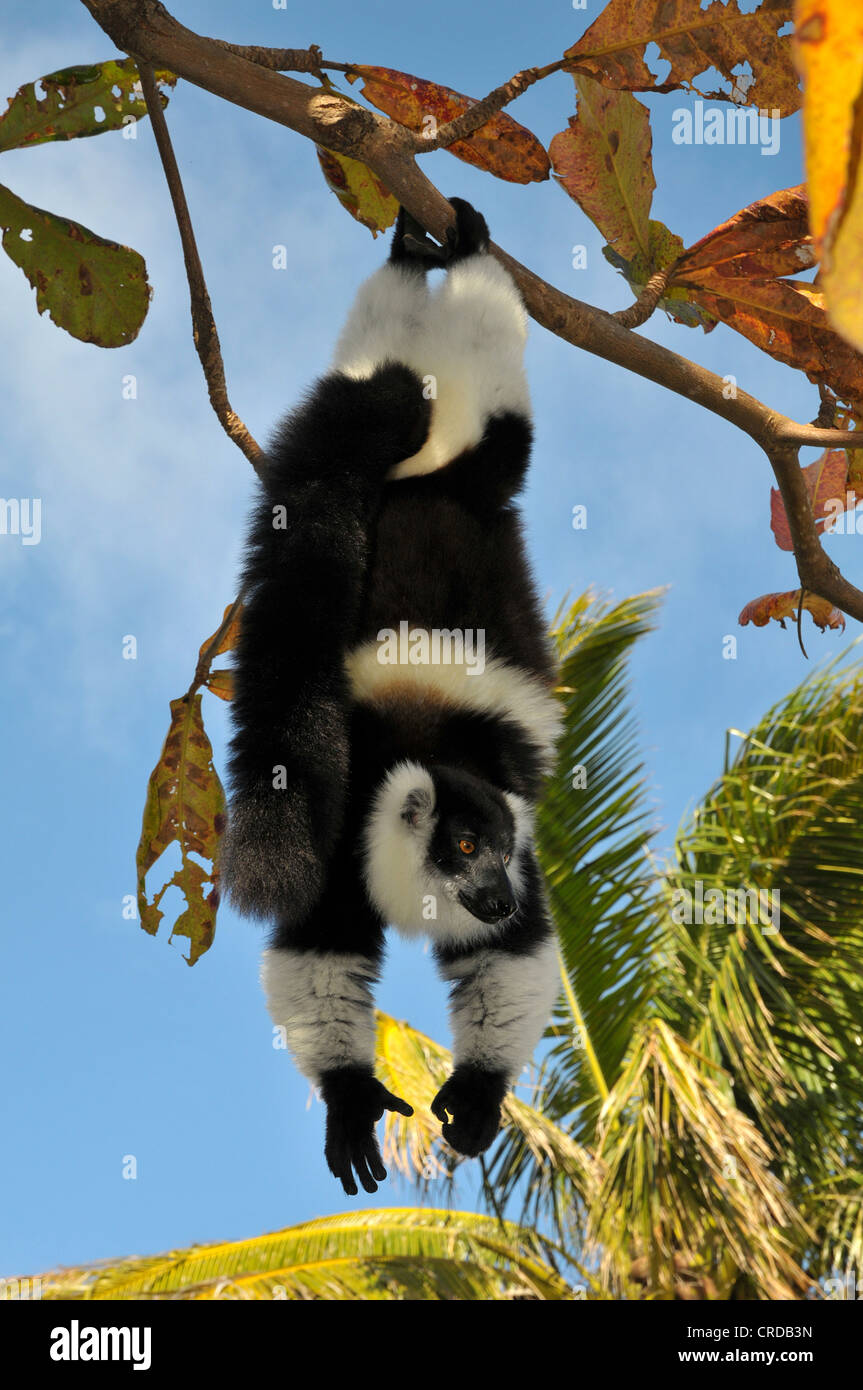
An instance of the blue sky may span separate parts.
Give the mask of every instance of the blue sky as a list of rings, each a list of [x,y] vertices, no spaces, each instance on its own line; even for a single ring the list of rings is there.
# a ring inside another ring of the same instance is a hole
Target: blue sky
[[[5,154],[0,179],[21,196],[143,253],[155,293],[137,342],[110,353],[74,341],[37,313],[23,274],[0,256],[0,496],[42,498],[44,535],[36,547],[0,536],[2,667],[2,1053],[4,1061],[0,1275],[252,1234],[351,1206],[322,1164],[322,1110],[283,1053],[275,1052],[258,982],[259,930],[222,911],[213,950],[191,971],[165,935],[153,940],[122,916],[123,895],[135,892],[134,858],[146,786],[168,726],[168,702],[188,687],[198,648],[232,597],[253,472],[212,416],[192,343],[180,246],[148,125],[130,142],[117,134]],[[769,467],[756,447],[731,427],[676,397],[532,328],[528,356],[538,432],[525,518],[537,576],[550,605],[590,585],[619,595],[669,585],[658,628],[634,658],[634,696],[663,840],[720,771],[726,727],[745,728],[806,673],[793,631],[737,629],[737,612],[750,597],[796,584],[792,558],[776,549],[769,531]],[[182,83],[167,110],[219,327],[232,402],[258,439],[325,365],[351,295],[388,249],[348,217],[326,189],[307,141]],[[179,0],[172,10],[190,29],[239,41],[298,47],[317,41],[327,58],[390,65],[480,96],[524,66],[555,60],[594,16],[559,3],[398,4],[294,3],[288,8]],[[601,255],[601,238],[554,181],[525,188],[496,181],[439,151],[423,166],[444,193],[466,196],[485,212],[496,240],[552,284],[612,310],[632,297]],[[802,179],[798,117],[783,122],[780,152],[673,144],[672,113],[684,98],[654,100],[655,213],[689,243],[757,197]],[[0,56],[0,96],[58,67],[110,58],[113,49],[81,5],[6,0]],[[654,318],[644,331],[802,421],[817,412],[816,389],[721,326],[707,337]],[[438,1037],[446,1037],[444,992],[422,950],[393,943],[378,1002]],[[559,74],[525,94],[513,111],[546,144],[574,112],[572,79]],[[226,708],[208,694],[204,710],[218,765],[224,765]],[[852,635],[819,634],[806,623],[812,662],[835,654]],[[829,548],[853,581],[860,566],[853,536],[833,537]],[[407,1204],[412,1192],[391,1182],[369,1204]],[[571,530],[574,504],[587,504],[588,530]],[[471,1173],[459,1186],[459,1204],[471,1206],[476,1186]],[[289,270],[271,268],[275,244],[288,246]],[[588,246],[588,269],[572,269],[572,246]],[[721,658],[725,634],[738,635],[737,661]],[[122,660],[124,635],[137,636],[138,660]],[[122,377],[137,376],[138,400],[123,400]],[[137,1180],[122,1178],[127,1154],[137,1157]]]

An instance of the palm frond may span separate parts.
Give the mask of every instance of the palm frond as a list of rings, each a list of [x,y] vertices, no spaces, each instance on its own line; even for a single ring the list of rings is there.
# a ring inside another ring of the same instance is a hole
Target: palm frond
[[[668,920],[680,963],[676,1001],[669,1015],[730,1071],[753,1116],[784,1149],[784,1171],[817,1177],[862,1158],[863,1072],[860,1061],[863,1032],[863,836],[863,674],[834,665],[809,677],[745,736],[737,757],[680,832],[667,882],[669,892],[710,901],[733,905],[717,914],[702,910],[703,921]]]
[[[649,1272],[648,1285],[654,1297],[674,1297],[682,1257],[720,1288],[730,1274],[744,1273],[757,1298],[797,1299],[808,1282],[794,1257],[802,1238],[802,1223],[782,1183],[770,1172],[771,1152],[757,1128],[734,1106],[728,1077],[657,1018],[645,1023],[628,1062],[601,1115],[598,1156],[606,1166],[601,1187],[590,1214],[589,1234],[602,1250],[604,1276],[624,1286],[634,1259],[641,1259]]]
[[[653,832],[633,717],[629,713],[627,662],[634,643],[651,628],[661,593],[653,590],[614,605],[586,594],[557,616],[552,630],[560,660],[559,692],[564,720],[557,771],[539,810],[537,839],[561,946],[563,995],[551,1035],[558,1080],[555,1101],[565,1109],[550,1112],[558,1120],[567,1112],[579,1138],[590,1137],[599,1110],[619,1072],[635,1028],[653,994],[661,937],[655,878],[645,850]]]
[[[55,1300],[154,1299],[209,1300],[213,1299],[362,1300],[502,1300],[521,1298],[558,1301],[573,1298],[573,1292],[548,1261],[549,1246],[540,1237],[513,1224],[471,1213],[404,1208],[355,1212],[326,1217],[249,1240],[200,1246],[152,1257],[139,1257],[84,1268],[60,1270],[41,1277],[42,1298]]]
[[[385,1086],[399,1094],[410,1095],[415,1114],[408,1118],[389,1111],[385,1117],[384,1153],[388,1162],[423,1189],[436,1178],[451,1176],[464,1160],[442,1140],[439,1123],[430,1112],[430,1102],[453,1068],[450,1051],[406,1023],[379,1012],[377,1016],[377,1045],[376,1070]],[[545,1114],[513,1093],[503,1100],[503,1130],[489,1162],[495,1164],[495,1153],[516,1151],[528,1155],[538,1183],[565,1182],[571,1197],[579,1192],[588,1202],[596,1185],[596,1166],[591,1155]]]

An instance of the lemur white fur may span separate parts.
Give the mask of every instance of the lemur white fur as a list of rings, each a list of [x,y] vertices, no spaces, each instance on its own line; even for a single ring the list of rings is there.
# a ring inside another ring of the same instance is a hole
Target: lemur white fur
[[[354,699],[370,705],[385,699],[393,686],[398,685],[400,698],[409,695],[417,699],[431,695],[460,710],[496,715],[515,722],[542,753],[545,772],[552,771],[556,743],[561,733],[562,719],[559,702],[550,690],[535,678],[497,658],[487,656],[484,671],[474,674],[466,663],[438,664],[382,664],[379,659],[380,648],[376,642],[368,642],[354,649],[345,661]]]
[[[332,366],[355,378],[364,379],[387,359],[406,363],[428,382],[433,408],[429,436],[420,450],[393,468],[390,477],[403,478],[428,473],[444,466],[468,448],[479,444],[489,417],[509,409],[530,417],[530,395],[522,359],[528,330],[526,312],[516,286],[506,270],[490,255],[480,255],[454,265],[438,289],[430,292],[423,277],[392,263],[378,269],[362,286],[336,347]]]
[[[323,1071],[341,1066],[373,1062],[375,1051],[375,1026],[372,990],[376,977],[364,956],[331,952],[317,953],[279,949],[265,951],[262,956],[261,979],[269,1011],[274,1023],[284,1029],[288,1047],[300,1071],[317,1085]]]
[[[514,1080],[529,1060],[544,1031],[554,1006],[560,986],[557,947],[552,939],[528,955],[512,955],[499,951],[479,950],[442,968],[442,975],[455,984],[449,1005],[453,1032],[453,1053],[456,1064],[467,1063],[504,1071]]]

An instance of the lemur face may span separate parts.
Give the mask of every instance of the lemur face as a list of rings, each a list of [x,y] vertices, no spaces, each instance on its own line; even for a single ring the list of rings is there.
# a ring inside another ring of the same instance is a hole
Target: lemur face
[[[456,768],[404,762],[392,767],[375,796],[364,834],[365,881],[369,897],[385,920],[407,936],[426,934],[438,941],[478,940],[516,913],[523,888],[523,859],[530,845],[529,807],[520,798]]]
[[[427,864],[434,876],[442,877],[447,897],[461,904],[473,917],[486,924],[496,924],[512,916],[517,908],[516,896],[507,869],[516,847],[514,817],[502,794],[488,784],[454,769],[438,768],[432,771],[435,794],[435,819],[426,849]]]

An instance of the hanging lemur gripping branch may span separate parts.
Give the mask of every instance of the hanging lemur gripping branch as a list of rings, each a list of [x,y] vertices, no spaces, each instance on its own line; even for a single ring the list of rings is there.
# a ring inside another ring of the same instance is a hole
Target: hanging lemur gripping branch
[[[276,927],[262,972],[270,1010],[301,1070],[319,1087],[327,1108],[326,1157],[346,1192],[373,1191],[385,1176],[374,1128],[386,1108],[409,1116],[411,1107],[376,1080],[373,998],[387,923],[409,937],[428,936],[443,977],[453,985],[454,1070],[431,1104],[447,1142],[463,1155],[482,1153],[498,1135],[501,1101],[545,1031],[559,987],[557,950],[533,842],[533,816],[545,774],[551,770],[560,717],[553,686],[554,665],[512,502],[524,484],[532,432],[523,358],[527,317],[514,283],[488,251],[488,228],[471,206],[452,198],[458,221],[443,251],[400,212],[389,262],[361,287],[336,349],[332,370],[277,432],[250,532],[232,714],[231,801],[223,868],[233,906]],[[447,268],[444,284],[430,293],[426,272],[439,261]]]

